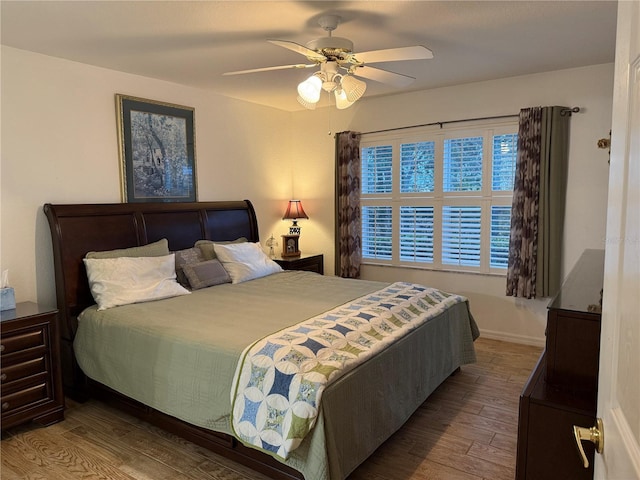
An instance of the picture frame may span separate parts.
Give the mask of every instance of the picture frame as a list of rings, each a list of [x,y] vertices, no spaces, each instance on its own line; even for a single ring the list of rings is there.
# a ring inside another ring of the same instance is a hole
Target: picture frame
[[[116,94],[116,105],[122,202],[197,202],[197,189],[195,147],[195,108],[120,94]]]
[[[287,234],[289,235],[282,235],[282,247],[283,247],[281,256],[284,258],[289,257],[297,257],[301,255],[299,248],[299,235]]]

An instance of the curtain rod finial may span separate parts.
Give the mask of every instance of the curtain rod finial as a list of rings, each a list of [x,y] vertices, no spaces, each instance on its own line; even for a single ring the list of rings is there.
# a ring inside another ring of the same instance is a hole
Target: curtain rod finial
[[[574,113],[578,113],[581,111],[580,107],[573,107],[571,108],[565,108],[561,109],[560,114],[562,116],[571,116],[573,112]]]

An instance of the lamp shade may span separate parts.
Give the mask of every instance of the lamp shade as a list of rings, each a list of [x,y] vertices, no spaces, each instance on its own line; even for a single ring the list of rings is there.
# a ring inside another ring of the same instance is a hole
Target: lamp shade
[[[307,102],[306,100],[299,95],[297,97],[297,101],[306,108],[310,110],[314,110],[316,107],[316,103]]]
[[[287,219],[294,220],[302,218],[307,219],[309,218],[305,212],[303,208],[300,200],[290,200],[288,204],[287,209],[283,217],[283,221]]]
[[[351,75],[347,75],[343,77],[341,84],[346,94],[347,98],[350,102],[354,102],[361,98],[365,91],[367,86],[365,82],[360,80],[356,78]]]
[[[297,88],[299,96],[304,100],[309,103],[317,103],[320,98],[322,87],[322,81],[319,77],[314,74],[304,81],[299,84]]]
[[[343,89],[339,89],[341,90],[335,90],[334,92],[336,104],[337,109],[345,109],[353,105],[355,103],[348,100],[346,93]]]

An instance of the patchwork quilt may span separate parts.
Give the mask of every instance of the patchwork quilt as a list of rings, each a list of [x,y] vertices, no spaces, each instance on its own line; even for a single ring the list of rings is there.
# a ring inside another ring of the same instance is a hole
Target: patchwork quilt
[[[455,304],[467,301],[465,297],[410,283],[398,282],[387,287],[266,337],[247,347],[240,358],[231,394],[232,408],[232,427],[235,434],[243,443],[284,459],[297,447],[315,424],[323,391],[331,383],[408,333]]]

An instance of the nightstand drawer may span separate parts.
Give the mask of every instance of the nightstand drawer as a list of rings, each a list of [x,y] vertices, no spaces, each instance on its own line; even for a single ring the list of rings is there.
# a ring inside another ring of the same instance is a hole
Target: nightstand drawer
[[[43,346],[45,345],[46,333],[44,328],[38,328],[38,329],[15,335],[9,335],[2,338],[0,349],[3,357],[11,353],[26,350],[32,348]]]
[[[26,408],[38,403],[48,400],[50,396],[48,392],[47,384],[43,382],[36,385],[10,394],[4,395],[1,398],[2,415],[10,414],[14,411],[22,408]]]
[[[7,363],[3,361],[3,366],[0,372],[0,380],[4,390],[5,385],[16,380],[32,376],[39,373],[46,371],[46,360],[44,356],[39,356],[39,357],[9,366],[4,366]]]
[[[280,265],[285,270],[298,270],[309,271],[321,274],[324,274],[323,259],[323,254],[303,254],[297,257],[277,257],[273,260]]]
[[[47,425],[64,419],[64,398],[60,373],[57,315],[57,309],[44,307],[32,302],[22,302],[17,304],[15,309],[0,312],[0,335],[2,348],[0,353],[1,415],[1,427],[3,432],[17,425],[31,421]]]

